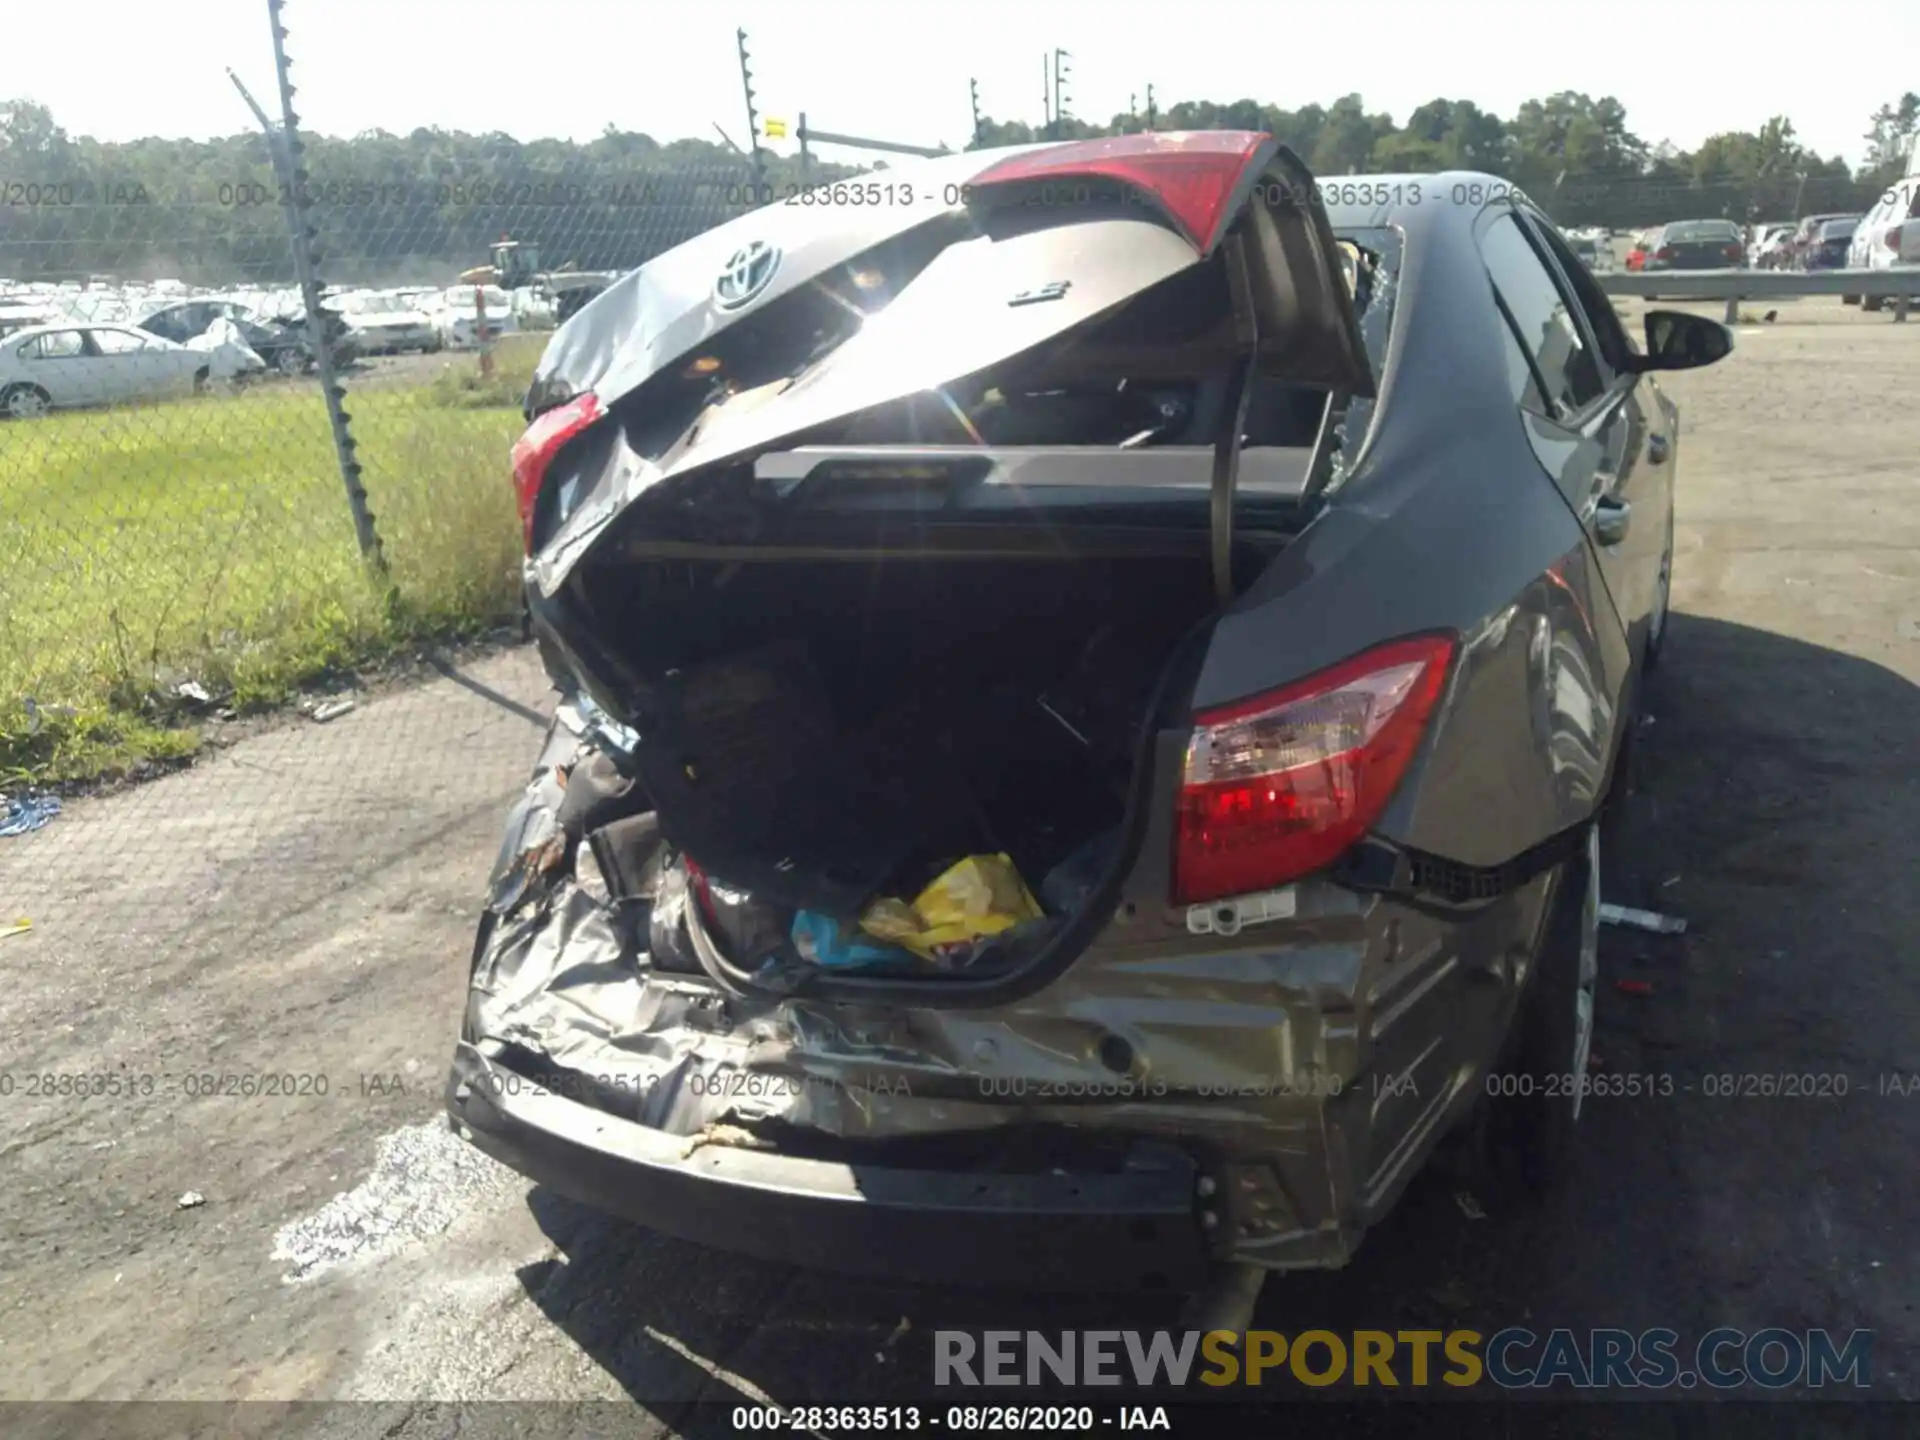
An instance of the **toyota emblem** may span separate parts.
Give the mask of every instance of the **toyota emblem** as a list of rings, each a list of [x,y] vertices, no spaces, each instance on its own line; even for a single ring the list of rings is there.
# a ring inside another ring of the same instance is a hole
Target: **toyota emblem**
[[[717,307],[725,311],[737,310],[751,303],[767,289],[778,269],[782,252],[765,241],[754,241],[735,251],[726,263],[714,284],[714,299]]]

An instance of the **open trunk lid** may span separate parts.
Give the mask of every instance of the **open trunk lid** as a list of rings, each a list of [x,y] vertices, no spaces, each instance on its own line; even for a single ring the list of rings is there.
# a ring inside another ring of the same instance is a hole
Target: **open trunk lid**
[[[1355,316],[1352,279],[1304,163],[1264,133],[1145,134],[955,156],[850,184],[865,206],[769,206],[682,246],[622,280],[559,330],[528,392],[529,432],[516,447],[515,467],[537,596],[552,596],[632,503],[655,491],[680,495],[751,460],[881,406],[919,396],[954,410],[947,388],[1019,357],[1054,355],[1083,336],[1088,362],[1146,375],[1154,365],[1217,370],[1228,382],[1212,444],[1210,531],[1224,601],[1246,399],[1257,374],[1328,391],[1328,418],[1346,398],[1372,398],[1376,384]],[[1176,344],[1127,355],[1127,336],[1100,325],[1142,295],[1218,265],[1232,294],[1229,318]],[[784,365],[760,354],[737,366],[721,363],[729,335],[782,305],[836,305],[851,318]],[[744,372],[747,382],[723,384],[722,369]],[[541,504],[552,508],[544,533],[535,522]],[[688,385],[706,392],[689,406]]]

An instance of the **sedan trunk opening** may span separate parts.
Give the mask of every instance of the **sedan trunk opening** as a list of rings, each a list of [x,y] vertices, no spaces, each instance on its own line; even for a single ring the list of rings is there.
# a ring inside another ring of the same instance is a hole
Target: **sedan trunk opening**
[[[1097,877],[1113,862],[1135,784],[1140,730],[1180,640],[1213,608],[1207,558],[1196,545],[1189,555],[659,562],[630,566],[593,584],[597,610],[635,616],[620,657],[659,679],[638,719],[637,771],[658,812],[660,831],[710,877],[765,904],[851,923],[878,896],[912,898],[963,856],[1003,856],[1040,898],[1079,891],[1074,861]],[[1060,900],[1005,953],[973,962],[1005,966],[1043,947],[1070,905]],[[894,967],[941,973],[902,954]]]

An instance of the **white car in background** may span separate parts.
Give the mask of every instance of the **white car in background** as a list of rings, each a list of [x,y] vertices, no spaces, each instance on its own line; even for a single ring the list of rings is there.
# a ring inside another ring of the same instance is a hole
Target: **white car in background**
[[[454,286],[437,297],[436,322],[444,343],[450,347],[462,349],[473,348],[481,343],[481,321],[475,293],[477,288],[484,306],[486,338],[492,340],[518,332],[520,326],[511,293],[497,286]]]
[[[1785,269],[1791,254],[1789,244],[1795,229],[1794,224],[1776,223],[1754,227],[1749,249],[1751,267],[1755,269]]]
[[[425,353],[441,350],[443,342],[432,317],[413,296],[416,292],[401,294],[389,291],[351,294],[341,298],[334,306],[342,316],[357,350],[362,354],[403,353],[414,351]]]
[[[1910,174],[1890,187],[1858,223],[1851,241],[1846,262],[1849,268],[1879,270],[1920,266],[1920,174]],[[1871,296],[1860,299],[1864,310],[1873,311],[1883,308],[1885,297]]]
[[[112,404],[198,390],[208,377],[213,356],[128,326],[67,323],[35,327],[15,332],[0,341],[0,414],[16,419],[36,418],[51,409]]]
[[[0,338],[26,329],[40,327],[51,323],[56,317],[53,309],[41,304],[17,304],[0,301]]]
[[[1573,253],[1595,274],[1606,274],[1615,269],[1611,232],[1600,227],[1587,227],[1564,232],[1564,237]]]

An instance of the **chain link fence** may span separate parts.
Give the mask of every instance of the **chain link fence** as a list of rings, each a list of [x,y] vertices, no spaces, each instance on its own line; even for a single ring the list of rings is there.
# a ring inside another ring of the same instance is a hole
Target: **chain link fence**
[[[517,619],[518,540],[506,465],[526,384],[547,332],[586,293],[754,203],[751,166],[605,154],[584,170],[573,147],[524,146],[502,139],[481,153],[367,167],[336,141],[312,145],[297,183],[260,142],[243,164],[180,166],[135,181],[88,174],[58,177],[0,218],[0,553],[0,782],[71,777],[188,750],[207,714],[275,704],[302,682],[374,658],[418,637],[470,634]],[[306,232],[319,293],[323,358],[313,341],[292,229]],[[365,492],[378,551],[369,555],[342,485],[343,461]],[[528,272],[469,284],[506,236]],[[350,446],[337,446],[324,388],[332,379]]]

